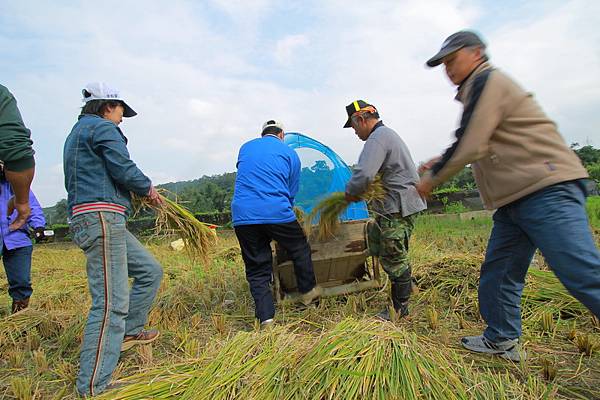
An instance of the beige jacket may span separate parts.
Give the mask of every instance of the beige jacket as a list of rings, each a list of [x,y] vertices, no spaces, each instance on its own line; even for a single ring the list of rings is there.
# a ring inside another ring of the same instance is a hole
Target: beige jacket
[[[477,185],[486,208],[493,209],[503,206],[541,189],[557,183],[589,177],[576,154],[566,144],[560,135],[554,122],[548,118],[531,94],[525,91],[505,74],[484,62],[460,85],[456,99],[463,103],[464,108],[460,126],[456,132],[457,139],[430,171],[430,175],[436,186],[453,176],[467,164],[471,164]]]

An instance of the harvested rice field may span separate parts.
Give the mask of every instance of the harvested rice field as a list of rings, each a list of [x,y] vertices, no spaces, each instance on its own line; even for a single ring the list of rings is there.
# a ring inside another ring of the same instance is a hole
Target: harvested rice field
[[[523,342],[529,358],[521,364],[474,354],[462,349],[458,341],[461,336],[479,334],[484,326],[479,316],[477,304],[477,279],[492,221],[487,217],[467,221],[421,216],[411,242],[411,261],[419,292],[413,295],[410,318],[384,323],[371,317],[387,304],[387,288],[321,300],[318,306],[303,309],[291,304],[278,305],[275,328],[260,333],[253,319],[253,304],[244,275],[243,265],[233,231],[219,231],[219,242],[210,255],[211,262],[191,261],[185,252],[170,251],[167,242],[151,241],[147,245],[166,270],[162,286],[150,316],[150,325],[161,330],[162,336],[153,345],[135,347],[124,353],[114,376],[131,384],[100,396],[105,399],[591,399],[600,397],[600,324],[560,285],[538,253],[530,270],[523,299]],[[0,275],[0,399],[75,399],[74,381],[78,366],[78,351],[89,303],[83,253],[69,242],[36,246],[34,251],[33,272],[34,293],[30,310],[13,318],[8,315],[10,305],[4,273]],[[594,223],[596,240],[600,242],[600,226]]]

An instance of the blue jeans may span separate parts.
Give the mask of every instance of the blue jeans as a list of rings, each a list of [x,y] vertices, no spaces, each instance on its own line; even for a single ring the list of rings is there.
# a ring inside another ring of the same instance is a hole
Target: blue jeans
[[[585,191],[582,181],[570,181],[547,187],[498,209],[493,216],[494,224],[489,241],[485,259],[481,268],[478,297],[481,315],[488,325],[483,335],[493,343],[520,337],[521,329],[520,302],[526,274],[537,247],[557,277],[573,296],[586,306],[595,316],[600,317],[600,254],[595,245],[585,210]]]
[[[32,246],[26,246],[9,250],[4,246],[1,253],[6,274],[9,285],[8,291],[11,298],[16,301],[23,300],[30,297],[33,291],[31,284],[31,270]]]
[[[149,310],[158,290],[162,276],[162,267],[134,236],[126,228],[124,215],[108,212],[93,212],[74,217],[70,226],[73,240],[85,253],[87,260],[87,274],[92,303],[84,333],[80,357],[80,370],[75,384],[81,395],[94,395],[102,392],[109,383],[120,356],[120,350],[124,335],[134,335],[140,332],[147,321]],[[133,278],[133,285],[129,291],[128,277]]]

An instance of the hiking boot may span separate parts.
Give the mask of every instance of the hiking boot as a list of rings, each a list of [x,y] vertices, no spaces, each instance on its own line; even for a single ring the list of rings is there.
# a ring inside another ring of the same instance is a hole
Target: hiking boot
[[[274,321],[273,318],[262,321],[260,324],[260,329],[261,331],[266,330],[273,327],[274,325]]]
[[[29,305],[29,299],[31,298],[24,298],[26,299],[18,300],[13,300],[11,309],[11,313],[14,314],[26,309]]]
[[[512,361],[518,362],[526,359],[526,354],[524,350],[520,352],[519,339],[511,339],[504,341],[495,343],[490,341],[482,335],[478,336],[468,336],[461,339],[462,346],[471,351],[481,353],[496,355]]]
[[[320,297],[323,293],[323,289],[319,286],[318,285],[314,287],[309,291],[300,295],[300,299],[301,303],[307,306],[316,299]]]
[[[394,308],[398,319],[407,316],[409,313],[408,302],[409,301],[398,304],[401,306],[398,309]],[[379,312],[376,316],[378,318],[385,321],[392,321],[392,318],[390,314],[390,307],[386,307],[386,308]]]
[[[127,350],[138,344],[148,344],[152,342],[158,338],[160,334],[159,330],[153,329],[148,330],[141,330],[138,334],[134,335],[125,335],[121,348],[122,352]]]

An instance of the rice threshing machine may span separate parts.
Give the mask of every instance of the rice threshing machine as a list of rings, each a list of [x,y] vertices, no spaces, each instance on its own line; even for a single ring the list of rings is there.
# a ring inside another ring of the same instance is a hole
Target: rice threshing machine
[[[350,203],[350,207],[340,216],[341,224],[333,237],[323,241],[315,239],[316,235],[310,234],[311,253],[317,284],[322,287],[324,297],[341,295],[364,290],[381,287],[383,283],[377,261],[368,262],[367,227],[370,220],[365,202]],[[298,153],[302,166],[300,177],[300,188],[294,204],[308,214],[318,202],[332,193],[343,191],[351,175],[351,171],[347,164],[332,150],[318,141],[298,133],[286,133],[284,141]],[[281,247],[273,242],[274,297],[279,301],[287,297],[294,297],[298,295],[298,291],[292,262]]]

